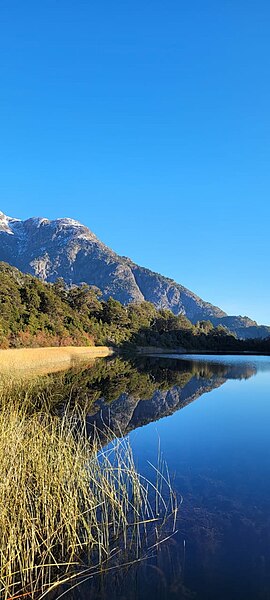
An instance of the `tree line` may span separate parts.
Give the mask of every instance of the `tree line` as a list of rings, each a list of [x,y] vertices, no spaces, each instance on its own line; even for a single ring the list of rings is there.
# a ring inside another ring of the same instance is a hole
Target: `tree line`
[[[136,303],[125,306],[113,298],[103,299],[101,293],[97,288],[84,284],[68,287],[61,278],[54,283],[45,283],[30,275],[25,274],[5,263],[0,263],[0,348],[78,345],[107,345],[129,350],[139,346],[158,346],[168,348],[182,348],[189,350],[243,351],[245,350],[266,352],[270,351],[270,340],[240,340],[221,325],[215,326],[209,321],[203,321],[193,324],[183,315],[176,316],[169,310],[159,310],[149,302]]]

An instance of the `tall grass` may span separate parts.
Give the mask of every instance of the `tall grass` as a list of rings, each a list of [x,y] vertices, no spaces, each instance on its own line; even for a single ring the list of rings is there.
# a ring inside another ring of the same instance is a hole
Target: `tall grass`
[[[156,479],[168,487],[167,502],[161,493],[159,485],[152,485],[137,473],[129,443],[125,440],[116,442],[105,450],[100,450],[100,442],[96,431],[89,440],[84,424],[84,413],[76,407],[71,410],[66,409],[61,417],[51,414],[46,408],[35,408],[35,397],[39,388],[39,383],[13,382],[9,379],[0,381],[0,464],[1,468],[0,489],[0,593],[3,598],[20,598],[25,594],[32,598],[40,598],[54,592],[63,581],[74,582],[81,572],[88,575],[106,568],[108,561],[115,566],[127,561],[137,560],[151,538],[151,544],[159,543],[161,539],[160,527],[171,513],[176,514],[177,506],[168,478],[162,474]]]

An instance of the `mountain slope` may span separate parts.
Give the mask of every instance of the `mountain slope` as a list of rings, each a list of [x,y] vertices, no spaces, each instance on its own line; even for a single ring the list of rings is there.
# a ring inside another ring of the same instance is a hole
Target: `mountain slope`
[[[44,282],[33,276],[22,272],[7,263],[0,262],[0,348],[17,347],[29,347],[75,345],[112,345],[125,351],[152,345],[165,348],[182,348],[200,350],[223,350],[237,351],[250,350],[248,343],[226,334],[224,329],[211,327],[207,334],[201,330],[201,326],[194,325],[183,315],[175,316],[169,311],[160,312],[150,302],[131,303],[126,306],[111,298],[99,301],[96,288],[83,284],[79,286],[66,286],[60,281],[53,283]],[[252,339],[251,344],[252,349],[269,351],[268,342],[259,341],[256,345]]]
[[[118,255],[99,240],[88,228],[76,221],[66,218],[50,221],[44,218],[31,218],[25,221],[12,218],[0,213],[0,260],[7,262],[25,272],[37,276],[45,281],[52,282],[61,277],[69,284],[78,284],[82,282],[97,286],[102,292],[105,299],[111,296],[124,304],[146,300],[152,302],[156,307],[169,309],[176,315],[183,314],[194,323],[199,320],[210,320],[216,324],[226,324],[229,318],[230,331],[236,331],[240,337],[267,337],[270,333],[270,329],[257,327],[257,323],[242,319],[239,323],[239,317],[228,317],[225,312],[200,298],[188,289],[168,278],[137,265],[127,258]]]

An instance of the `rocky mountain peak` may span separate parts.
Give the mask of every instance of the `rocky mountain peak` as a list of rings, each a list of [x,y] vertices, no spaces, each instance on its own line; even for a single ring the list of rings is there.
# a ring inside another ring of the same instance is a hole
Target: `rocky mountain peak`
[[[97,287],[102,291],[104,298],[111,296],[123,303],[149,301],[159,308],[170,309],[175,315],[182,314],[194,323],[200,320],[211,320],[215,325],[222,324],[241,337],[269,337],[270,331],[267,327],[259,327],[248,318],[229,316],[219,308],[205,301],[182,285],[164,276],[136,264],[129,258],[119,256],[96,237],[89,228],[77,221],[68,217],[52,220],[42,217],[33,217],[24,221],[8,217],[0,211],[0,260],[7,262],[24,272],[34,275],[45,281],[52,282],[61,277],[70,285],[84,282]]]

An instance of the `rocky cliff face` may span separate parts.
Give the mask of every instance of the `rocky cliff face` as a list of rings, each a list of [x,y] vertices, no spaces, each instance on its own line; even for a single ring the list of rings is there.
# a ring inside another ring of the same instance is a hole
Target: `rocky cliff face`
[[[45,281],[52,282],[61,277],[69,284],[79,284],[83,282],[97,286],[102,292],[105,298],[112,296],[124,304],[146,300],[154,303],[157,307],[170,309],[175,314],[185,314],[194,324],[197,320],[208,319],[218,324],[229,318],[225,312],[209,303],[204,301],[188,289],[168,278],[137,265],[127,258],[118,255],[99,240],[87,227],[72,219],[66,218],[50,221],[45,218],[31,218],[25,221],[12,218],[0,213],[0,260],[7,262],[24,272],[32,274]],[[270,332],[260,331],[256,330],[259,337],[266,337]],[[235,331],[234,321],[235,317],[230,317],[230,329]],[[246,333],[249,325],[241,323],[242,330]],[[258,324],[254,323],[251,328],[253,333]],[[250,334],[242,337],[252,337]]]

